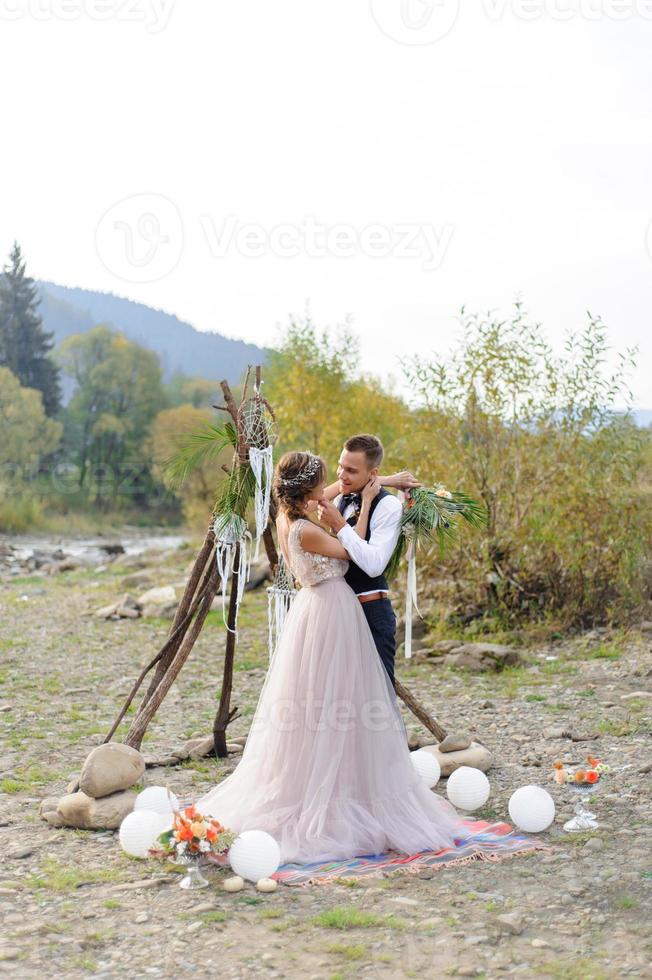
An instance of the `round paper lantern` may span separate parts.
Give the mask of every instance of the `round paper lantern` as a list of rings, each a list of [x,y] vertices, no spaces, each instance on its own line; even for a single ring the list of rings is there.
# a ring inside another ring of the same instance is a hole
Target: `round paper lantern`
[[[483,772],[473,767],[461,766],[450,775],[446,789],[449,800],[458,809],[469,812],[475,810],[484,805],[490,794],[490,782]]]
[[[162,816],[170,816],[173,812],[179,808],[179,802],[175,795],[171,793],[164,787],[158,786],[153,786],[145,789],[138,794],[135,802],[134,809],[139,810],[155,812]]]
[[[516,790],[510,798],[508,807],[510,816],[514,824],[526,832],[539,832],[544,830],[552,824],[555,816],[555,803],[548,791],[537,785],[526,785]]]
[[[280,862],[280,848],[274,837],[263,831],[250,830],[242,832],[233,843],[229,849],[229,861],[235,874],[245,879],[255,883],[263,878],[267,878],[277,870]]]
[[[429,788],[435,787],[440,778],[441,772],[440,765],[435,756],[422,749],[410,753],[412,764],[424,783]]]
[[[162,831],[162,818],[160,814],[147,810],[134,810],[122,821],[119,831],[119,841],[124,851],[131,856],[139,858],[147,858],[149,848],[153,846],[155,840]]]

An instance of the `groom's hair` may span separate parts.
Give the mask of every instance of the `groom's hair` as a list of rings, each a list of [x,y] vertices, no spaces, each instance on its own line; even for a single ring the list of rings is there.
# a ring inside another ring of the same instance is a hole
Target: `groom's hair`
[[[382,443],[376,436],[369,434],[359,434],[348,438],[343,447],[350,452],[364,452],[369,468],[379,467],[383,461],[384,449]]]

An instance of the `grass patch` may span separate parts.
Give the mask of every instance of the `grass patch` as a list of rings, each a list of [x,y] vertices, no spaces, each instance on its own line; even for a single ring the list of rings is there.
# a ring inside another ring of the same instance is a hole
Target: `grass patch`
[[[206,923],[219,923],[224,922],[229,918],[226,912],[220,909],[216,909],[202,914],[202,921]]]
[[[15,777],[5,777],[0,783],[0,791],[9,794],[15,794],[28,791],[48,785],[57,778],[55,773],[50,772],[46,772],[38,766],[33,765],[24,769],[19,769]],[[24,744],[21,739],[20,744]]]
[[[542,695],[536,694],[530,694],[525,697],[525,702],[546,702],[546,697]]]
[[[602,643],[588,651],[588,658],[592,659],[618,660],[621,656],[621,651],[616,643]]]
[[[272,908],[261,908],[259,911],[259,915],[261,919],[282,918],[284,913],[281,909],[270,907]]]
[[[339,943],[328,945],[326,952],[342,956],[346,959],[352,961],[359,960],[363,958],[367,952],[367,947],[362,944],[350,945]]]
[[[539,969],[543,975],[555,978],[555,980],[608,980],[608,976],[601,968],[597,967],[592,959],[582,957],[571,963],[560,960],[552,960],[541,965]]]
[[[628,895],[620,895],[614,901],[615,908],[622,910],[626,910],[636,908],[638,907],[639,903],[637,899]]]
[[[82,870],[77,865],[71,866],[65,866],[53,859],[47,859],[44,863],[41,871],[27,876],[25,880],[27,885],[30,889],[38,891],[45,890],[56,892],[63,892],[72,891],[85,885],[122,880],[122,872],[112,869],[90,869]]]
[[[374,913],[344,906],[336,906],[321,913],[312,919],[313,924],[326,928],[345,930],[360,928],[387,928],[404,929],[406,924],[405,920],[392,915],[380,916]]]

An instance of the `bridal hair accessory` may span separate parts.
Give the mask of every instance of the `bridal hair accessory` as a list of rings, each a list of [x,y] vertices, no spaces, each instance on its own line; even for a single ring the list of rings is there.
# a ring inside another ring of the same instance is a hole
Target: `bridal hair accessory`
[[[486,527],[487,517],[485,507],[464,493],[448,491],[441,483],[432,488],[418,487],[404,493],[400,491],[399,496],[404,506],[401,522],[399,538],[385,573],[389,578],[396,573],[404,551],[408,562],[405,617],[405,657],[410,658],[412,654],[412,608],[420,615],[417,604],[417,587],[416,554],[419,545],[428,546],[435,542],[439,543],[440,555],[444,552],[445,546],[455,540],[458,528],[457,517],[461,518],[474,527]]]
[[[279,482],[285,487],[296,487],[300,486],[308,479],[314,477],[321,467],[321,458],[308,452],[309,459],[297,475],[287,478],[281,478]]]

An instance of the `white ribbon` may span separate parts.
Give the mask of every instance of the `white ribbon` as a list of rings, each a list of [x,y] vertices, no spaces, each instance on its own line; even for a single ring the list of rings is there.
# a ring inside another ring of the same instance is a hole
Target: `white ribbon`
[[[273,474],[273,449],[270,445],[261,449],[251,446],[249,452],[249,458],[252,471],[256,482],[254,504],[256,528],[256,536],[255,553],[252,560],[257,561],[259,557],[260,543],[261,538],[268,524],[271,498],[271,493]]]
[[[234,514],[227,517],[217,516],[214,526],[214,531],[216,539],[216,560],[218,572],[221,580],[222,604],[224,625],[229,631],[235,633],[236,629],[231,629],[228,625],[226,610],[226,594],[229,581],[236,572],[238,576],[234,627],[236,626],[239,609],[249,577],[251,564],[247,544],[251,539],[245,520]],[[239,546],[239,559],[237,569],[235,565],[235,557],[238,544]]]

